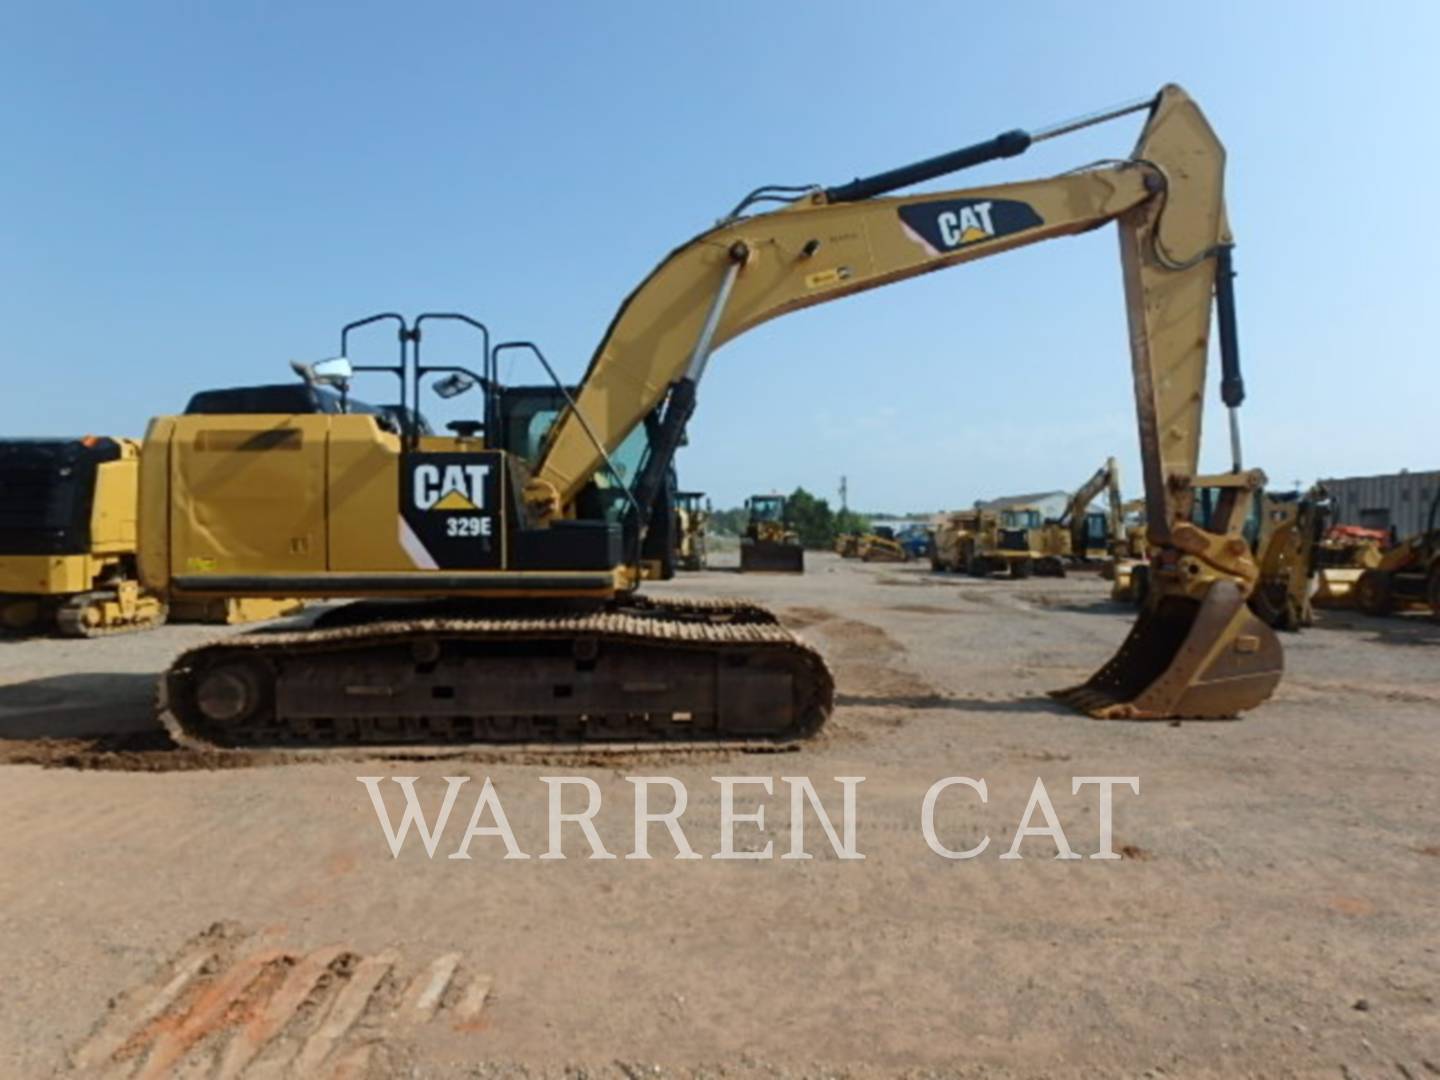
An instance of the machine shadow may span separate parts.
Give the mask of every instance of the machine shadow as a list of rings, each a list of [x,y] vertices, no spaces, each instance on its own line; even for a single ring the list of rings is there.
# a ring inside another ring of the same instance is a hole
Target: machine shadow
[[[1373,616],[1351,610],[1341,611],[1323,611],[1316,628],[1338,631],[1369,634],[1375,643],[1416,646],[1440,646],[1440,623],[1428,614],[1419,611],[1386,616]]]
[[[43,677],[0,686],[0,742],[45,739],[91,739],[169,745],[169,738],[155,713],[157,675],[153,673],[78,673]]]
[[[839,693],[834,700],[838,707],[882,708],[896,708],[921,711],[948,711],[986,713],[1045,714],[1057,716],[1080,717],[1074,710],[1043,696],[1006,699],[992,699],[950,696],[937,694],[888,696]]]

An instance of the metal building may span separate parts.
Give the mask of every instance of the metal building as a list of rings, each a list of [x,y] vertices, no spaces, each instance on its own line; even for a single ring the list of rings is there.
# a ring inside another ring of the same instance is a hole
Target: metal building
[[[1384,530],[1394,529],[1398,537],[1402,538],[1426,530],[1432,503],[1440,493],[1440,470],[1418,472],[1402,471],[1396,474],[1320,480],[1323,487],[1330,493],[1335,505],[1334,523],[1357,525]],[[1440,527],[1440,510],[1435,523]]]

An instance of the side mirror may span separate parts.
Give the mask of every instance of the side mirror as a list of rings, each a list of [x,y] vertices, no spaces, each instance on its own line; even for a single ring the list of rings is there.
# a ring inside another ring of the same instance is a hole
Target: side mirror
[[[353,368],[347,357],[342,356],[308,363],[291,360],[291,368],[308,384],[314,386],[329,386],[345,388],[353,376]]]
[[[462,373],[456,372],[448,375],[434,383],[432,388],[437,395],[444,399],[450,399],[471,390],[476,384],[474,379]]]

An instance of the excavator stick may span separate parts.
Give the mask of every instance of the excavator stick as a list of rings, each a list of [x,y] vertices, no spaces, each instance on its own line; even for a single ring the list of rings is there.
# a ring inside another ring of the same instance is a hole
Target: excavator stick
[[[802,545],[780,541],[746,539],[741,541],[740,558],[741,573],[761,572],[778,573],[804,573],[804,549]]]
[[[1283,672],[1283,652],[1273,630],[1252,613],[1235,581],[1216,580],[1198,601],[1182,595],[1161,596],[1146,606],[1115,656],[1084,684],[1052,693],[1053,697],[1097,719],[1230,719],[1269,699]]]

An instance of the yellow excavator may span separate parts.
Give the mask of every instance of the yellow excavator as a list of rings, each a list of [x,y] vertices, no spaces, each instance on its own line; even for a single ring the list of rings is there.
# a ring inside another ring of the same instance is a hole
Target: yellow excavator
[[[1122,501],[1120,496],[1118,466],[1114,458],[1110,456],[1102,466],[1073,493],[1056,525],[1069,531],[1069,550],[1071,561],[1084,564],[1104,559],[1110,552],[1114,541],[1123,532]],[[1107,492],[1107,510],[1103,513],[1091,512],[1089,508],[1102,491]]]
[[[1178,86],[1135,103],[1031,133],[1018,130],[911,165],[830,187],[766,185],[749,193],[719,224],[673,250],[624,301],[554,422],[538,425],[508,417],[495,359],[513,350],[545,360],[533,343],[506,343],[478,350],[484,372],[450,373],[484,389],[484,417],[445,436],[386,432],[371,415],[169,416],[151,421],[142,458],[141,573],[148,586],[184,596],[364,597],[290,633],[240,634],[181,653],[162,679],[162,716],[178,740],[207,745],[455,742],[562,738],[648,743],[722,739],[790,742],[818,732],[832,708],[833,679],[822,657],[757,604],[640,597],[635,564],[645,516],[683,438],[708,361],[719,346],[769,319],[859,292],[1115,222],[1118,227],[1150,538],[1154,549],[1146,607],[1114,658],[1085,683],[1055,696],[1096,718],[1231,717],[1266,700],[1282,676],[1279,640],[1245,606],[1259,573],[1240,529],[1264,474],[1240,467],[1237,407],[1242,403],[1229,232],[1223,196],[1224,151],[1198,107]],[[1035,142],[1135,112],[1146,118],[1132,156],[1033,181],[898,195],[889,194],[981,163],[1020,154]],[[1212,301],[1216,307],[1234,470],[1220,477],[1196,477]],[[419,357],[425,320],[389,314],[401,343],[402,407],[437,370]],[[1207,529],[1192,522],[1188,494],[1197,483],[1225,488],[1227,498]],[[309,375],[345,388],[355,371],[341,334],[341,357],[309,365]],[[616,455],[651,416],[659,417],[636,471],[617,469]]]

